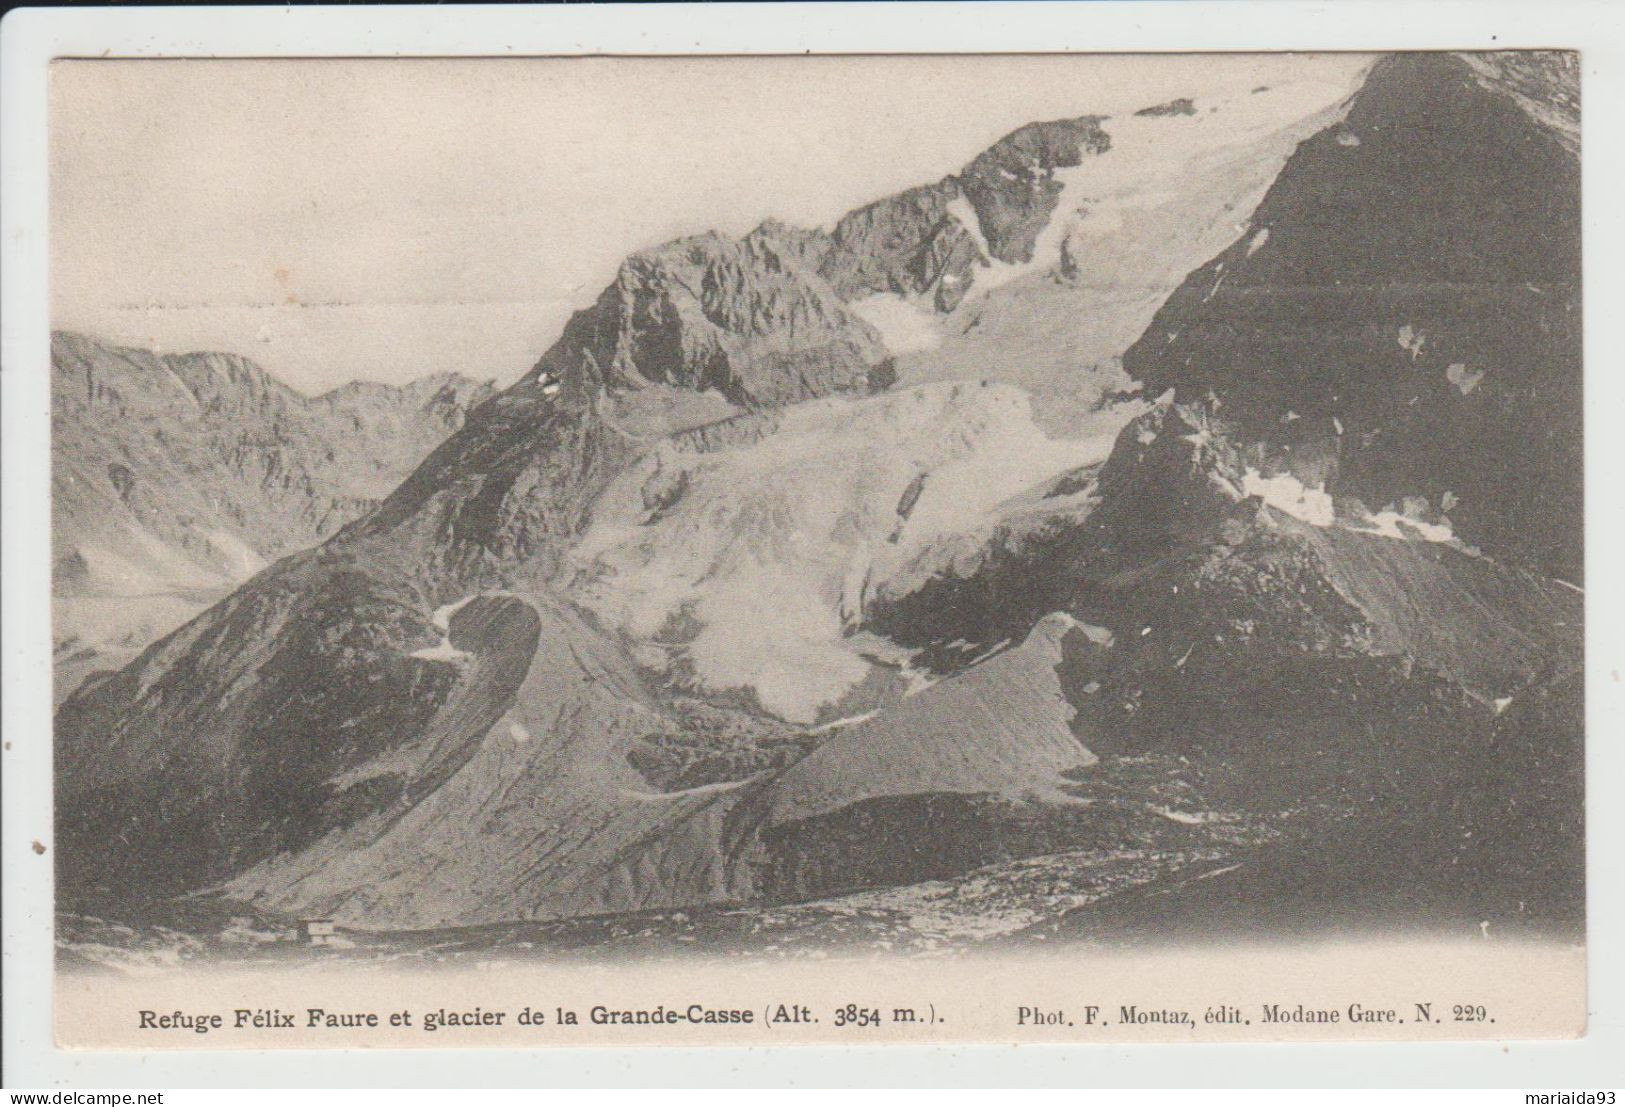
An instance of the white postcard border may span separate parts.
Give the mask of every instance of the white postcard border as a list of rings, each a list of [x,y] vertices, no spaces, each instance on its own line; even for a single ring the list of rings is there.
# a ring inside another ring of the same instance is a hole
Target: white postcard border
[[[1625,717],[1625,580],[1611,570],[1625,546],[1625,452],[1613,424],[1625,411],[1622,319],[1625,222],[1615,197],[1625,173],[1625,18],[1607,0],[1450,0],[1428,3],[1219,2],[589,5],[561,7],[477,7],[17,9],[0,30],[0,181],[4,311],[0,319],[0,475],[3,480],[3,871],[3,993],[7,1084],[12,1087],[700,1085],[1321,1085],[1594,1087],[1618,1080],[1625,1029],[1625,872],[1615,847],[1625,845],[1625,751],[1619,720]],[[46,73],[53,57],[229,57],[640,54],[1486,49],[1510,47],[1579,48],[1582,52],[1587,434],[1587,748],[1591,1021],[1587,1038],[1574,1042],[1225,1046],[548,1049],[533,1051],[137,1054],[58,1051],[51,1044],[52,938],[50,828],[49,456]]]

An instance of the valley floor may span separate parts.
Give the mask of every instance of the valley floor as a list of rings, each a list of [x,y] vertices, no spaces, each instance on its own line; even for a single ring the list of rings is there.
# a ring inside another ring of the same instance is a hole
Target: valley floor
[[[1481,940],[1584,941],[1584,911],[1577,844],[1570,856],[1537,858],[1533,869],[1498,883],[1474,875],[1503,865],[1464,853],[1457,834],[1427,812],[1379,812],[1362,803],[1325,802],[1264,815],[1211,809],[1198,801],[1201,776],[1183,757],[1110,758],[1105,775],[1080,787],[1081,797],[1111,808],[1110,790],[1133,791],[1144,809],[1177,832],[1162,842],[1142,833],[1120,848],[1078,848],[997,862],[952,878],[850,892],[800,904],[730,905],[414,931],[341,930],[327,945],[300,940],[299,920],[256,915],[241,904],[201,896],[172,902],[122,922],[65,913],[58,918],[58,969],[144,974],[193,965],[301,969],[316,965],[462,966],[486,969],[536,961],[616,962],[694,957],[756,960],[885,957],[958,957],[1014,948],[1087,949],[1319,941],[1399,935]]]

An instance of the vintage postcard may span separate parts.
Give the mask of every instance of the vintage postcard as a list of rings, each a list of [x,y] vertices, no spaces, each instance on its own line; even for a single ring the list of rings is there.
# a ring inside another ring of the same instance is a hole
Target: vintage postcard
[[[187,60],[60,58],[49,71],[52,759],[56,1043],[70,1049],[1226,1042],[1575,1038],[1587,1030],[1580,66],[1574,51]]]

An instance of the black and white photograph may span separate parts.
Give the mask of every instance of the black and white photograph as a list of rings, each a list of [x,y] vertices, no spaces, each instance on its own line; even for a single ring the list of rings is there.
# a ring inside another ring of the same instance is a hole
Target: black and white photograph
[[[49,70],[49,536],[50,557],[51,833],[33,845],[54,881],[55,1040],[67,1048],[173,1049],[818,1043],[1280,1041],[1572,1038],[1586,1033],[1586,445],[1582,347],[1581,52],[1557,48],[1466,51],[364,58],[57,58]]]

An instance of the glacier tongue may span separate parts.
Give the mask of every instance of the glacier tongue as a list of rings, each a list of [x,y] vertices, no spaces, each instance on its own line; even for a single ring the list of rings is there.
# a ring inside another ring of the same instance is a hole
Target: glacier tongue
[[[1050,439],[1033,424],[1026,394],[1013,386],[985,383],[933,384],[857,402],[830,398],[787,409],[772,432],[742,445],[694,453],[669,444],[613,484],[595,507],[595,522],[574,552],[584,601],[613,626],[666,646],[673,665],[706,690],[750,692],[769,711],[793,722],[809,723],[865,679],[872,667],[845,637],[861,617],[864,598],[899,573],[918,574],[918,559],[946,536],[982,533],[998,518],[1000,507],[1059,475],[1103,460],[1111,445],[1110,433],[1084,439]],[[651,488],[680,490],[650,509]]]

